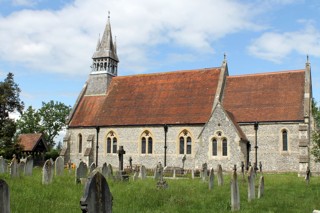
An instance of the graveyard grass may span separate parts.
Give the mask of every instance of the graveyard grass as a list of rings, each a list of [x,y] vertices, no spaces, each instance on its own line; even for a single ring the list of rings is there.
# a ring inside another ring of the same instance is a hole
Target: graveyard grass
[[[143,180],[124,182],[120,182],[108,180],[109,187],[113,196],[113,213],[138,212],[231,212],[230,189],[230,175],[224,175],[224,186],[217,186],[217,176],[215,176],[213,189],[209,191],[208,186],[208,182],[204,182],[198,178],[181,180],[173,179],[166,179],[169,188],[160,190],[156,188],[156,181],[152,178],[148,178]],[[32,177],[25,176],[15,179],[11,179],[8,174],[1,174],[0,178],[5,180],[8,184],[10,189],[11,213],[34,213],[38,212],[53,213],[66,213],[81,212],[79,202],[84,190],[84,186],[79,184],[75,184],[74,172],[71,176],[66,170],[64,175],[60,177],[54,177],[52,185],[42,185],[41,169],[34,169]],[[263,198],[254,200],[249,203],[247,200],[247,184],[243,181],[242,176],[238,176],[240,192],[240,212],[312,212],[313,209],[320,209],[320,177],[311,177],[310,185],[307,186],[303,178],[298,178],[295,173],[289,173],[287,174],[265,174],[265,193]],[[259,174],[256,180],[256,187],[257,189]]]

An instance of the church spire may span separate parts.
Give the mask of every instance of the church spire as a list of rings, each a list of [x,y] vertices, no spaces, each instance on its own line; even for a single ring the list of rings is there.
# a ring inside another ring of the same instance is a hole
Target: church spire
[[[105,72],[114,76],[118,75],[117,74],[117,68],[119,60],[117,55],[116,48],[116,47],[113,42],[112,37],[111,27],[110,20],[110,11],[108,14],[108,20],[103,34],[101,40],[100,39],[100,35],[98,42],[96,50],[92,58],[93,58],[93,72]]]

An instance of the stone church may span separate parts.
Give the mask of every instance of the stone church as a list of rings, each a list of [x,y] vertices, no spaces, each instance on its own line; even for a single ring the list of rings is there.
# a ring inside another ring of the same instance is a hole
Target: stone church
[[[92,69],[67,121],[68,126],[61,154],[68,161],[78,164],[81,159],[89,164],[98,160],[99,165],[106,162],[118,168],[118,160],[117,149],[122,145],[126,153],[124,157],[124,165],[128,167],[128,160],[131,156],[133,165],[144,165],[148,168],[154,168],[159,161],[166,166],[173,166],[182,167],[182,160],[185,155],[184,169],[200,168],[205,161],[209,167],[216,168],[219,163],[226,170],[230,170],[234,165],[262,163],[264,171],[285,172],[290,171],[305,173],[308,165],[312,170],[316,167],[309,152],[311,144],[310,137],[313,126],[311,110],[312,89],[310,64],[308,59],[303,69],[233,76],[229,74],[226,58],[222,62],[221,66],[210,68],[125,76],[118,76],[118,65],[119,61],[116,45],[112,38],[110,19],[108,19],[102,38],[98,40],[97,46],[92,58]]]

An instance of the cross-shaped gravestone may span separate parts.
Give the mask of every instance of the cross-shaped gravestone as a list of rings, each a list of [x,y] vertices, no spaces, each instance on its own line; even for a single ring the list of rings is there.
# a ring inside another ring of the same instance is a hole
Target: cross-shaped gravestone
[[[119,150],[117,151],[119,159],[119,172],[122,171],[123,171],[123,155],[126,153],[124,149],[123,150],[123,146],[119,146]]]

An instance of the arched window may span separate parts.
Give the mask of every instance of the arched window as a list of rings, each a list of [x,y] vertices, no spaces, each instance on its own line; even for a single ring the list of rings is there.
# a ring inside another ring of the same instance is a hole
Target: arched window
[[[212,154],[213,156],[217,156],[217,140],[214,138],[212,141]]]
[[[144,154],[146,153],[146,139],[144,136],[141,140],[141,153]]]
[[[184,154],[184,137],[180,137],[179,148],[180,152],[179,150],[179,154]]]
[[[192,140],[191,135],[187,130],[183,130],[179,135],[179,145],[178,143],[179,149],[179,154],[192,154]]]
[[[141,154],[152,154],[153,152],[153,140],[152,136],[148,130],[147,130],[142,133],[141,142]]]
[[[113,139],[113,153],[117,153],[117,139],[115,136]]]
[[[152,137],[149,137],[148,140],[148,154],[152,154],[153,148],[153,142]]]
[[[288,151],[288,135],[287,130],[283,130],[282,133],[282,150],[284,151]]]
[[[228,155],[227,140],[228,139],[223,139],[222,144],[222,156],[227,156]]]
[[[79,152],[80,153],[82,153],[82,136],[80,133],[78,136]]]
[[[107,134],[106,147],[106,152],[109,153],[117,153],[117,138],[113,131],[111,131]]]

